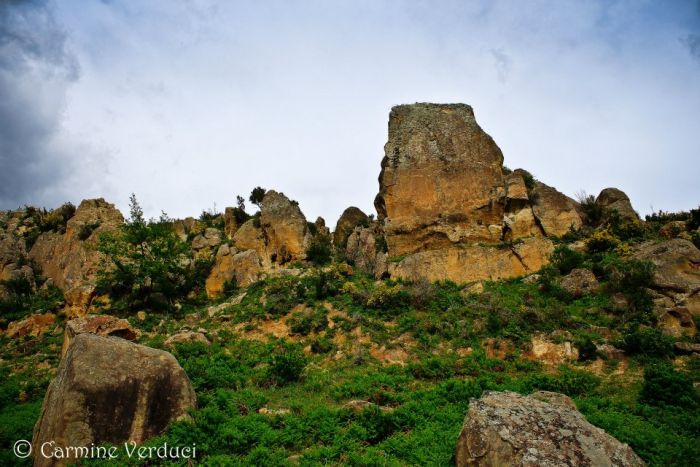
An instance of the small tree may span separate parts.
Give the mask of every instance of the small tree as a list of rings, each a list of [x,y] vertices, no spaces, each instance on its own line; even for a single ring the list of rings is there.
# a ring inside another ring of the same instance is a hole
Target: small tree
[[[187,244],[178,237],[173,228],[172,221],[164,212],[157,220],[146,221],[142,209],[133,193],[130,198],[130,217],[117,232],[108,232],[101,235],[97,249],[105,256],[98,274],[98,287],[109,294],[116,302],[121,301],[129,309],[140,307],[160,308],[171,306],[174,299],[186,295],[194,286],[196,282],[191,264],[192,254]]]
[[[249,199],[250,202],[259,207],[260,207],[265,195],[266,191],[265,189],[259,186],[255,188],[254,188],[251,193]]]

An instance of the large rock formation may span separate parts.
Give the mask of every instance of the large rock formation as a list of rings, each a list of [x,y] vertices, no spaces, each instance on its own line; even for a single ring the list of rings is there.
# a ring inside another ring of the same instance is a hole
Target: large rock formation
[[[78,334],[59,365],[56,377],[47,390],[39,419],[34,429],[33,446],[53,441],[57,447],[75,447],[105,444],[118,444],[131,441],[139,444],[152,437],[161,434],[171,422],[187,417],[188,411],[196,405],[196,396],[188,378],[174,357],[169,353],[139,345],[114,337],[102,337],[90,334]],[[71,459],[46,458],[36,449],[34,465],[39,467],[69,464]]]
[[[655,267],[652,283],[656,312],[663,330],[669,334],[676,335],[694,335],[696,331],[693,317],[700,317],[700,251],[688,240],[677,238],[659,243],[649,242],[641,245],[634,255],[635,259],[653,262]]]
[[[245,287],[257,281],[263,270],[260,258],[256,250],[251,249],[238,253],[227,245],[223,245],[217,254],[215,264],[206,281],[205,285],[206,291],[209,297],[216,297],[221,295],[224,291],[227,282],[234,282],[237,287]]]
[[[265,238],[267,258],[273,263],[282,264],[295,260],[305,258],[306,247],[308,246],[308,229],[306,219],[297,203],[289,200],[284,194],[271,190],[265,194],[261,206],[260,224]]]
[[[44,233],[39,237],[29,253],[29,258],[38,265],[43,276],[49,279],[63,291],[66,299],[68,315],[83,315],[94,295],[96,276],[101,256],[94,248],[101,233],[115,229],[124,222],[122,215],[113,205],[101,199],[83,200],[72,218],[68,220],[65,233],[49,232]]]
[[[455,459],[458,467],[479,466],[642,466],[646,464],[627,446],[586,421],[569,398],[561,394],[540,391],[526,397],[516,393],[488,391],[479,399],[470,401],[469,410],[457,443]]]
[[[20,212],[8,212],[6,213],[0,213],[0,220],[3,224],[0,224],[0,281],[8,281],[22,279],[26,279],[33,288],[34,285],[34,276],[32,268],[27,265],[27,254],[24,240],[21,234],[22,229]],[[0,300],[8,293],[0,283]]]
[[[638,221],[639,217],[632,207],[629,197],[622,191],[616,188],[605,188],[600,193],[594,202],[605,210],[610,211],[617,211],[621,219],[625,221]]]
[[[356,207],[350,207],[345,209],[338,220],[333,235],[333,242],[336,247],[342,250],[346,246],[348,238],[356,227],[361,226],[366,226],[369,222],[369,218],[363,211]]]
[[[560,235],[581,224],[573,202],[556,191],[539,182],[534,186],[537,196],[531,195],[528,185],[535,182],[527,172],[519,170],[504,177],[502,153],[493,140],[477,124],[471,107],[464,105],[415,104],[394,107],[390,114],[388,139],[379,179],[380,189],[375,202],[388,247],[390,275],[412,279],[425,278],[432,280],[448,279],[458,282],[511,277],[535,271],[547,263],[553,244],[545,235]]]

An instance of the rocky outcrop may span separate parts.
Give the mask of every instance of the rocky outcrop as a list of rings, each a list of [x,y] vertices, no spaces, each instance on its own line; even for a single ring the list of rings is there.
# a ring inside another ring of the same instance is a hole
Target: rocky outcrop
[[[174,347],[180,344],[191,344],[195,343],[200,344],[207,345],[207,346],[211,344],[207,338],[204,333],[200,332],[188,331],[181,331],[169,337],[164,343],[164,347]]]
[[[567,275],[561,279],[560,286],[574,297],[577,298],[587,294],[595,293],[599,287],[599,283],[596,277],[590,269],[577,268],[573,270]]]
[[[7,337],[12,338],[27,336],[38,337],[51,329],[55,323],[56,317],[53,313],[46,313],[44,314],[35,314],[21,320],[10,322],[7,329],[6,334]]]
[[[476,466],[547,466],[573,465],[580,466],[642,466],[646,464],[629,447],[588,422],[577,410],[572,400],[561,394],[541,391],[525,396],[512,392],[486,391],[479,400],[471,399],[469,410],[457,443],[455,458],[457,467]]]
[[[282,193],[271,190],[265,194],[261,206],[260,224],[266,241],[267,258],[273,263],[284,264],[294,260],[304,259],[308,240],[307,221],[297,203],[291,201]]]
[[[688,240],[678,238],[658,243],[649,242],[641,245],[634,255],[635,259],[653,262],[655,267],[652,282],[652,286],[657,295],[657,304],[662,312],[670,308],[686,308],[691,315],[700,317],[700,251]]]
[[[553,243],[545,236],[567,233],[572,224],[577,228],[581,223],[573,202],[563,195],[539,182],[523,169],[504,176],[503,156],[494,141],[477,124],[471,107],[464,105],[415,104],[394,107],[390,115],[389,134],[379,179],[380,189],[374,202],[385,234],[389,275],[410,279],[451,280],[462,283],[487,279],[500,279],[534,272],[548,262]]]
[[[135,344],[119,338],[98,336],[90,334],[78,334],[59,365],[56,377],[50,385],[44,399],[39,419],[34,429],[33,446],[52,441],[59,447],[110,444],[116,445],[129,441],[139,444],[162,433],[170,423],[188,417],[188,410],[196,406],[196,396],[189,380],[177,361],[170,353]],[[69,464],[71,459],[44,458],[40,452],[35,452],[34,465],[39,467]]]
[[[572,229],[579,229],[583,223],[581,218],[577,210],[575,201],[551,187],[541,182],[536,181],[531,193],[532,207],[533,212],[539,224],[547,236],[555,236],[559,237],[564,235]]]
[[[349,207],[342,213],[336,224],[335,230],[333,234],[333,244],[341,250],[345,248],[348,238],[356,227],[368,225],[369,219],[367,215],[357,207]]]
[[[502,170],[503,156],[493,139],[480,128],[475,119],[472,107],[465,105],[414,104],[392,107],[389,122],[389,136],[379,178],[380,190],[374,202],[381,221],[385,221],[384,227],[390,255],[397,256],[452,246],[454,243],[483,241],[495,243],[500,241],[504,207],[502,202],[505,192]]]
[[[606,211],[617,211],[618,214],[623,221],[639,221],[639,217],[632,207],[629,197],[622,191],[616,188],[605,188],[600,193],[594,202]]]
[[[87,333],[105,337],[110,336],[118,337],[132,341],[138,337],[137,331],[133,329],[127,320],[108,315],[88,315],[83,317],[77,318],[70,320],[66,323],[64,334],[64,338],[61,351],[61,356],[65,355],[73,341],[77,335]]]
[[[216,297],[221,295],[224,291],[226,283],[234,281],[236,286],[241,287],[245,287],[257,281],[263,271],[261,260],[256,250],[251,249],[241,252],[237,252],[227,245],[222,245],[217,254],[214,266],[211,271],[205,283],[206,292],[209,297]]]
[[[528,274],[538,270],[547,263],[553,249],[552,242],[545,238],[532,238],[510,246],[497,246],[469,245],[419,252],[397,261],[389,260],[388,271],[391,276],[412,280],[427,279],[433,281],[445,279],[460,283],[484,280],[496,280]]]
[[[346,240],[345,256],[347,260],[351,261],[357,268],[380,279],[387,271],[387,257],[385,249],[384,238],[381,226],[375,222],[366,227],[358,226],[353,230]]]
[[[96,276],[101,257],[100,253],[94,248],[98,241],[100,234],[113,230],[123,223],[123,216],[113,205],[101,199],[83,200],[73,216],[68,220],[65,233],[49,232],[44,233],[39,237],[29,253],[29,257],[39,268],[43,276],[49,279],[64,292],[67,306],[66,312],[69,316],[84,314],[94,295]]]

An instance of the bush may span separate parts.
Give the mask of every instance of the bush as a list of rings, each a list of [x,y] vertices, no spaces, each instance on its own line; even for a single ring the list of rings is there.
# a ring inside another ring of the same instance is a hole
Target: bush
[[[573,269],[580,268],[583,264],[584,260],[584,256],[580,253],[571,249],[565,245],[558,245],[552,254],[551,259],[552,264],[557,268],[562,275],[568,275]]]
[[[672,351],[673,339],[652,328],[637,328],[624,336],[622,340],[618,345],[630,355],[638,355],[653,358],[666,358],[672,355]]]
[[[266,193],[266,190],[263,188],[258,186],[253,189],[249,197],[249,201],[253,204],[259,207],[260,207]]]
[[[270,381],[277,385],[283,385],[300,380],[303,371],[308,363],[308,359],[303,352],[295,346],[285,344],[274,351],[269,360],[269,377]]]
[[[599,226],[604,216],[604,208],[595,202],[595,196],[587,194],[585,191],[581,191],[575,195],[585,216],[588,224],[594,226]]]
[[[332,256],[332,249],[330,236],[323,234],[318,234],[313,237],[308,248],[307,247],[306,253],[307,259],[317,266],[321,266],[330,263]]]
[[[652,405],[671,405],[680,407],[691,408],[697,407],[700,399],[691,379],[686,375],[675,370],[672,365],[665,363],[648,366],[645,370],[643,387],[640,396],[640,401]]]
[[[589,254],[604,253],[613,250],[620,244],[620,240],[612,234],[609,228],[607,228],[596,230],[586,243],[587,250]]]
[[[328,312],[326,308],[321,305],[313,310],[307,310],[296,312],[292,315],[288,321],[289,326],[292,333],[305,336],[311,333],[317,333],[327,328],[328,326],[327,314]]]
[[[100,222],[87,223],[81,225],[78,231],[78,236],[79,240],[84,241],[88,239],[96,229],[100,226]]]

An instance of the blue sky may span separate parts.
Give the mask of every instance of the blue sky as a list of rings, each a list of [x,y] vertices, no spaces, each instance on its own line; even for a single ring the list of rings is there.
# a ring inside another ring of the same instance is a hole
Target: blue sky
[[[616,186],[627,192],[638,211],[690,209],[700,204],[700,117],[700,3],[696,1],[290,1],[61,1],[9,1],[0,6],[0,208],[14,208],[25,203],[49,206],[101,195],[126,210],[129,194],[135,191],[148,215],[196,216],[204,209],[222,209],[258,185],[283,191],[298,202],[310,220],[321,214],[332,227],[343,209],[351,204],[372,213],[390,106],[415,102],[463,102],[473,105],[478,121],[503,150],[506,166],[528,168],[535,176],[571,196],[581,189],[596,195],[603,187]]]

